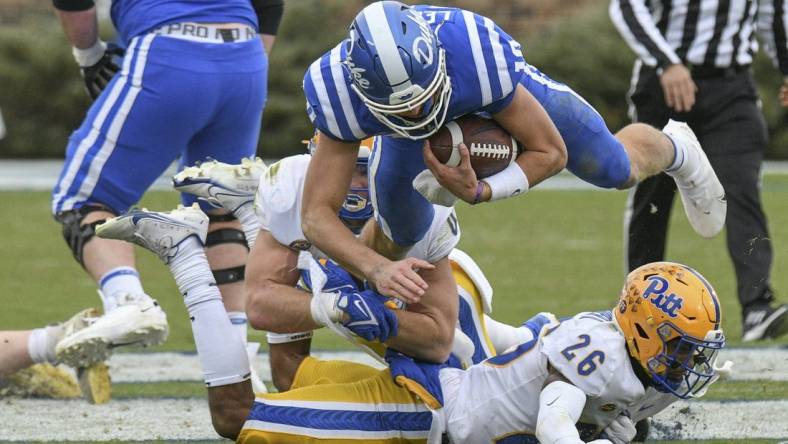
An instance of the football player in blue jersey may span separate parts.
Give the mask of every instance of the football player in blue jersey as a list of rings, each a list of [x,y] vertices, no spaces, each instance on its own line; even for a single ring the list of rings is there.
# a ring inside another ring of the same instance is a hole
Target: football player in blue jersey
[[[255,154],[267,90],[267,55],[282,14],[283,0],[112,0],[111,15],[124,51],[100,41],[94,0],[52,0],[90,95],[94,100],[81,126],[72,135],[67,146],[65,163],[52,195],[52,212],[63,227],[64,236],[74,256],[100,288],[105,315],[70,339],[61,352],[66,359],[77,365],[84,349],[104,349],[132,343],[157,344],[164,341],[168,332],[166,315],[152,298],[145,294],[135,264],[133,247],[126,243],[95,238],[94,227],[103,220],[127,211],[176,158],[184,166],[210,158],[233,163]],[[246,320],[243,310],[243,270],[246,246],[239,223],[224,211],[213,211],[208,255],[228,311],[245,336]],[[191,203],[194,198],[183,195],[184,202]]]
[[[450,206],[456,197],[473,204],[517,196],[566,167],[580,178],[600,187],[626,189],[644,178],[666,170],[677,181],[689,220],[698,233],[709,238],[722,230],[726,208],[724,192],[695,137],[686,125],[672,121],[661,131],[643,124],[632,124],[613,135],[593,107],[565,85],[551,79],[524,61],[520,44],[488,18],[457,8],[405,5],[395,1],[380,1],[367,6],[356,16],[345,39],[313,63],[303,77],[308,116],[323,136],[306,180],[302,222],[304,233],[316,246],[357,275],[367,278],[381,293],[415,303],[427,286],[416,270],[431,266],[413,258],[400,259],[424,234],[432,217],[432,202]],[[499,173],[479,181],[470,167],[467,147],[460,145],[461,163],[455,169],[436,162],[424,141],[446,122],[471,112],[491,116],[525,147],[514,163]],[[336,216],[353,169],[356,143],[371,135],[383,135],[370,160],[370,187],[376,218],[357,241]]]

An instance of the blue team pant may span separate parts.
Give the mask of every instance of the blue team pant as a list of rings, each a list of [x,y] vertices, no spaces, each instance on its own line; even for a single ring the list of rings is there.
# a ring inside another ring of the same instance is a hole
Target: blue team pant
[[[91,107],[81,127],[72,134],[67,148],[65,164],[53,192],[52,214],[78,208],[85,204],[101,204],[120,214],[137,202],[148,188],[178,156],[183,167],[209,158],[229,163],[238,163],[242,157],[255,155],[267,87],[267,59],[259,39],[230,43],[199,43],[152,34],[132,38],[121,69]],[[194,197],[183,195],[183,202],[190,205]]]

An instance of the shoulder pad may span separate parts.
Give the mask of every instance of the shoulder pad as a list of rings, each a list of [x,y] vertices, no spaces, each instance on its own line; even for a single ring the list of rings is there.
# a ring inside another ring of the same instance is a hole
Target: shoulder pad
[[[449,259],[458,265],[463,269],[476,287],[481,297],[483,304],[484,312],[489,315],[492,311],[492,304],[493,290],[489,282],[484,274],[474,260],[466,253],[456,248],[449,253]]]

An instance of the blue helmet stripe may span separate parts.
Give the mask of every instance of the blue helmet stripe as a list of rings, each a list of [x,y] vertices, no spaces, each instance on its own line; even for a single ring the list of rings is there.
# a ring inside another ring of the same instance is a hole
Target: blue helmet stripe
[[[715,324],[715,329],[718,329],[721,318],[720,313],[720,305],[716,293],[706,279],[695,270],[687,266],[683,266],[695,275],[703,284],[706,288],[711,297],[714,304],[715,310],[715,318],[717,321]]]
[[[391,14],[387,16],[384,6],[385,2],[377,2],[364,9],[363,14],[368,28],[373,31],[369,33],[376,47],[383,70],[390,86],[400,85],[405,83],[404,87],[410,87],[409,75],[405,67],[399,54],[399,50],[395,41],[391,28],[399,25],[388,20],[397,18],[399,14]]]

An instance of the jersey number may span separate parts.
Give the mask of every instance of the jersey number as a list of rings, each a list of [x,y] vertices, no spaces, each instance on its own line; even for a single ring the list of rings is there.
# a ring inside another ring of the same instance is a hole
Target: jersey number
[[[604,362],[605,358],[604,352],[597,350],[590,353],[584,358],[578,362],[577,370],[579,375],[587,376],[593,372],[596,368]],[[567,347],[560,353],[569,361],[572,361],[577,355],[572,351],[587,347],[591,341],[590,336],[586,334],[582,334],[577,337],[582,341],[578,343]]]

